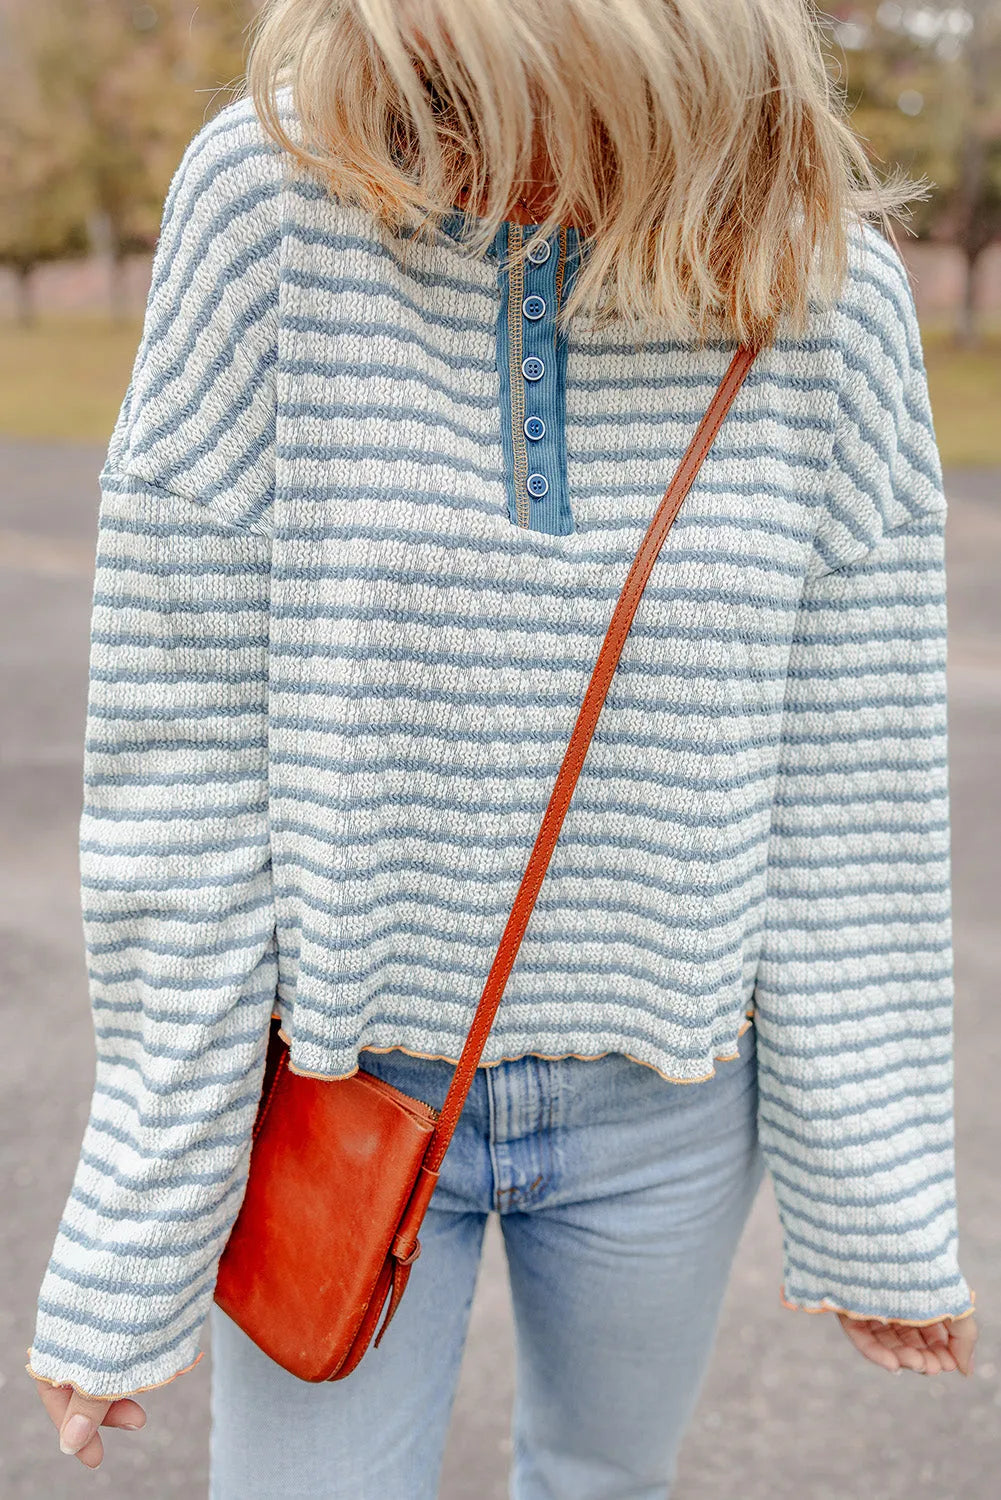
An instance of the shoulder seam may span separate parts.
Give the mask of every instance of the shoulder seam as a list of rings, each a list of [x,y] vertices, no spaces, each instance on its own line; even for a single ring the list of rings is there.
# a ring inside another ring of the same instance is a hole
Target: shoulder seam
[[[911,513],[895,525],[884,528],[877,539],[859,556],[833,567],[826,567],[807,571],[807,579],[812,582],[825,577],[835,577],[849,574],[855,569],[866,564],[884,541],[904,531],[934,524],[937,530],[940,518],[945,519],[948,514],[948,506],[944,504],[925,507]]]

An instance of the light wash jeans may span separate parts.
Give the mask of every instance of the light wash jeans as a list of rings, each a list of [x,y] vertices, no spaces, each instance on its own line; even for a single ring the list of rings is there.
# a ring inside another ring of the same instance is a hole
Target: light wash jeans
[[[338,1382],[300,1382],[268,1358],[213,1304],[211,1500],[435,1500],[488,1212],[500,1212],[518,1347],[510,1500],[663,1500],[671,1494],[677,1452],[705,1374],[732,1259],[763,1171],[756,1129],[757,1084],[754,1026],[741,1037],[739,1059],[720,1062],[711,1081],[677,1085],[619,1053],[591,1060],[524,1057],[478,1069],[421,1230],[422,1251],[398,1311],[378,1349],[370,1347],[354,1371]],[[453,1066],[397,1051],[361,1055],[365,1069],[440,1108]]]

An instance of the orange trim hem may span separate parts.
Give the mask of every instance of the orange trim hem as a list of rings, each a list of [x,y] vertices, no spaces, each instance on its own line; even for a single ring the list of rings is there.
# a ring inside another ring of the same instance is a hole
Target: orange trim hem
[[[27,1351],[30,1360],[25,1369],[33,1379],[44,1381],[57,1388],[69,1387],[87,1400],[111,1403],[118,1400],[128,1398],[147,1391],[161,1388],[194,1368],[204,1356],[205,1351],[200,1351],[192,1363],[177,1372],[166,1380],[131,1390],[108,1395],[103,1393],[97,1394],[86,1391],[74,1381],[45,1376],[34,1371],[31,1365],[32,1350],[30,1347]]]
[[[959,1321],[972,1315],[975,1310],[975,1292],[971,1290],[971,1306],[959,1314],[946,1314],[924,1319],[912,1319],[860,1313],[836,1306],[825,1299],[825,1306],[812,1308],[791,1302],[786,1298],[784,1284],[780,1288],[780,1302],[788,1309],[814,1314],[819,1313],[834,1312],[858,1321],[877,1322],[889,1325],[914,1326],[928,1326],[941,1322],[950,1322]]]
[[[503,1062],[515,1061],[525,1055],[552,1061],[572,1059],[590,1061],[613,1055],[621,1055],[640,1065],[648,1068],[666,1081],[677,1084],[693,1084],[708,1081],[717,1075],[715,1067],[710,1073],[694,1078],[677,1078],[666,1074],[652,1064],[616,1049],[598,1054],[547,1054],[535,1051],[504,1057],[478,1065],[487,1068],[494,1067]],[[457,1066],[460,1059],[448,1055],[424,1053],[394,1044],[386,1047],[366,1046],[359,1048],[360,1052],[370,1051],[380,1055],[395,1051],[424,1060],[444,1061]],[[290,1060],[287,1065],[290,1073],[323,1081],[342,1081],[356,1074],[358,1067],[343,1075],[320,1074],[295,1067]],[[753,1025],[753,1012],[748,1011],[737,1033],[738,1041]],[[715,1063],[737,1060],[739,1049],[733,1053],[714,1056]],[[282,1025],[278,1033],[283,1042],[291,1048],[292,1040]]]

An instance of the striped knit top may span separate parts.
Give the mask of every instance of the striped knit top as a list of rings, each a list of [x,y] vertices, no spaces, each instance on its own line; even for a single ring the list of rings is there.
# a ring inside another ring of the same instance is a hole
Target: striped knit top
[[[623,326],[554,328],[581,250],[571,230],[505,265],[530,230],[507,223],[483,259],[463,245],[461,210],[431,235],[395,234],[288,165],[245,99],[225,108],[190,141],[166,199],[140,348],[102,472],[80,839],[82,909],[97,1052],[94,1098],[73,1184],[41,1290],[30,1368],[100,1396],[162,1384],[195,1361],[222,1248],[241,1202],[270,1014],[282,1015],[294,1069],[334,1078],[353,1072],[365,1047],[458,1058],[622,582],[653,513],[734,348],[627,337]],[[782,1296],[790,1305],[917,1322],[968,1313],[972,1297],[958,1266],[953,1146],[951,929],[945,675],[944,496],[916,313],[903,263],[881,234],[860,224],[840,300],[759,354],[653,567],[482,1060],[621,1053],[673,1080],[697,1084],[729,1059],[752,1016],[757,1032],[760,1136],[783,1224]]]

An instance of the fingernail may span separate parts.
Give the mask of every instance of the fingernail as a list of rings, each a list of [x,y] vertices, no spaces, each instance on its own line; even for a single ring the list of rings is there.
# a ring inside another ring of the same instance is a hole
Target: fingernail
[[[125,1422],[121,1424],[124,1430],[139,1430],[144,1426],[144,1422]]]
[[[96,1429],[92,1421],[80,1413],[76,1413],[68,1419],[60,1432],[60,1450],[66,1454],[76,1454],[90,1438]]]

